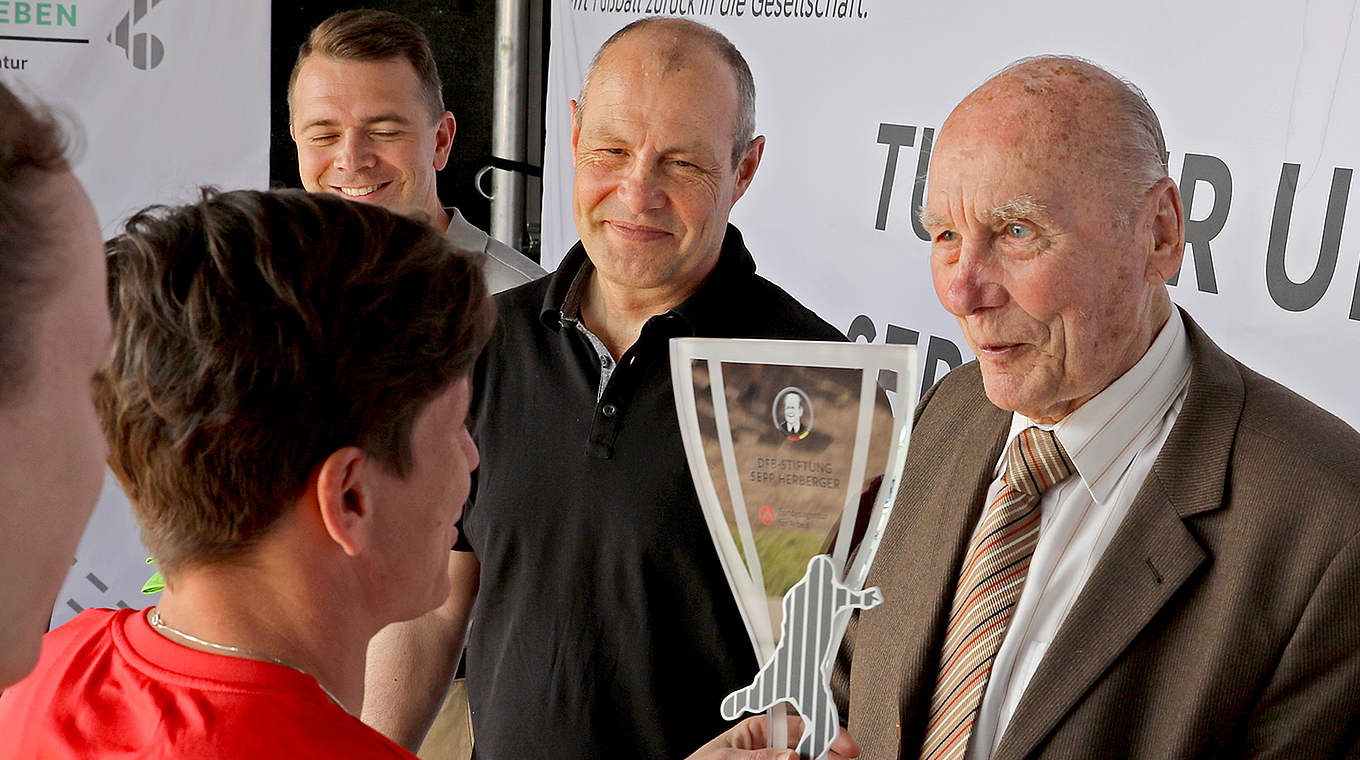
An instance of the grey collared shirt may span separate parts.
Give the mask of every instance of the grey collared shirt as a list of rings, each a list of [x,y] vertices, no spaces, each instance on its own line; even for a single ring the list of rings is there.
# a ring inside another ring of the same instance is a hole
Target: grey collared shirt
[[[468,222],[455,207],[446,207],[450,220],[445,237],[458,248],[484,252],[487,256],[484,267],[488,287],[492,293],[497,293],[544,276],[547,272],[537,263]]]

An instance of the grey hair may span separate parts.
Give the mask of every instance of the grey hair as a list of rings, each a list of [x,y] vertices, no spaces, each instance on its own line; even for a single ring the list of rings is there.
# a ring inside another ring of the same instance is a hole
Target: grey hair
[[[603,43],[589,63],[576,102],[575,121],[578,128],[585,109],[589,87],[597,67],[607,52],[617,43],[634,32],[653,27],[674,31],[677,35],[674,44],[663,52],[667,71],[678,65],[688,54],[683,43],[698,43],[719,56],[727,65],[735,77],[738,93],[738,110],[733,137],[732,162],[734,167],[739,164],[755,134],[756,117],[754,80],[747,61],[726,36],[711,27],[691,20],[673,17],[651,16],[633,22],[618,30]]]

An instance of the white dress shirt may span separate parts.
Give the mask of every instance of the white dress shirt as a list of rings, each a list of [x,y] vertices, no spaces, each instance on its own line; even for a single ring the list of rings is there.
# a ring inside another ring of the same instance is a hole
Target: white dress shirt
[[[1181,409],[1190,374],[1191,363],[1184,323],[1178,309],[1173,312],[1141,360],[1108,387],[1054,425],[1037,425],[1054,431],[1076,468],[1078,474],[1044,492],[1039,538],[1015,613],[995,660],[970,740],[967,760],[987,760],[992,756],[1034,672],[1143,484]],[[990,505],[1002,486],[1006,457],[1003,449],[985,504]],[[1022,430],[1037,424],[1017,413],[1013,417],[1007,446]]]

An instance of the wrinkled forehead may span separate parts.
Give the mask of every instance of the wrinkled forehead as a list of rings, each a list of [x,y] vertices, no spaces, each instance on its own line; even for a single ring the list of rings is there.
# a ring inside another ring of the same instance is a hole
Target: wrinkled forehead
[[[936,151],[946,153],[952,148],[975,153],[993,151],[1016,154],[1027,159],[1076,158],[1097,153],[1109,119],[1094,103],[1051,85],[1042,87],[1015,81],[993,81],[973,92],[958,105],[946,120],[936,142]]]
[[[931,158],[928,207],[938,192],[964,196],[989,195],[1000,203],[1013,196],[1054,193],[1055,188],[1080,188],[1111,182],[1117,171],[1116,149],[1108,134],[1116,127],[1106,104],[1061,87],[1035,85],[1025,80],[989,82],[956,106],[939,132]]]
[[[694,42],[670,35],[641,32],[621,40],[606,52],[592,73],[585,96],[588,114],[598,107],[617,110],[652,107],[665,104],[682,105],[691,120],[720,132],[733,126],[737,117],[738,89],[735,75],[714,52]]]

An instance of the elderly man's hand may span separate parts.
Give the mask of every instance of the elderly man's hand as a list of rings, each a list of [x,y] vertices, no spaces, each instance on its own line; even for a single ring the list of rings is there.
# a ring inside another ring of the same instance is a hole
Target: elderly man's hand
[[[760,715],[741,722],[695,752],[686,760],[797,760],[798,756],[793,749],[768,749],[767,715]],[[829,760],[850,760],[859,756],[859,746],[849,734],[842,730],[830,747]],[[801,737],[803,721],[795,715],[787,717],[789,741],[794,744]]]

